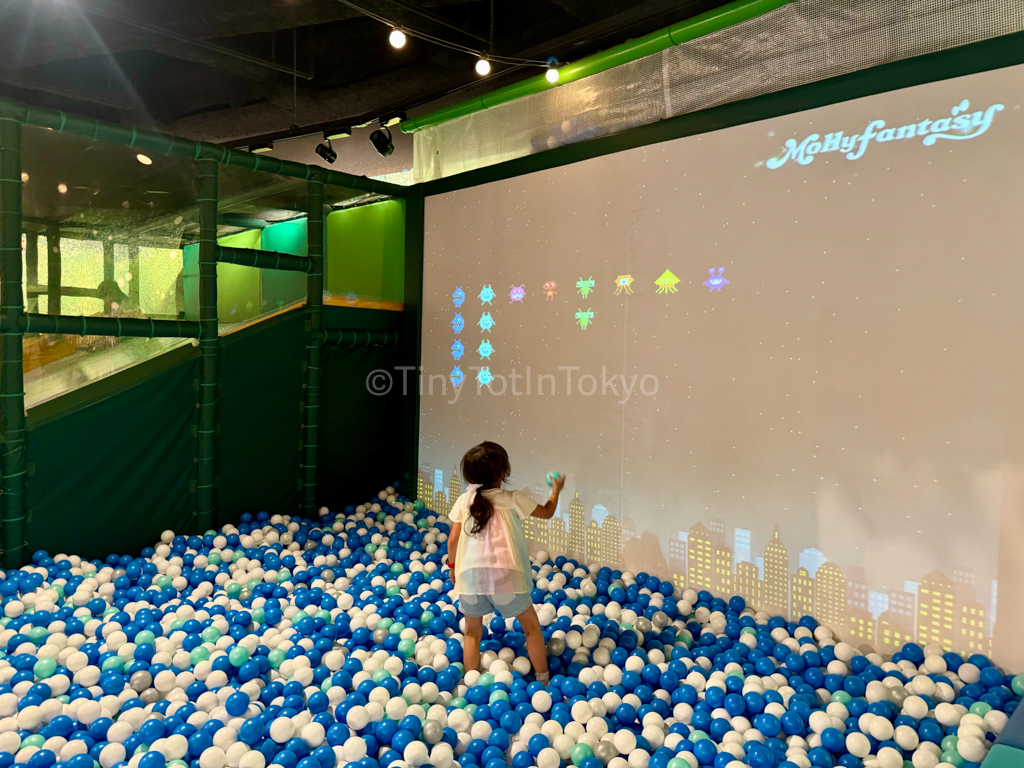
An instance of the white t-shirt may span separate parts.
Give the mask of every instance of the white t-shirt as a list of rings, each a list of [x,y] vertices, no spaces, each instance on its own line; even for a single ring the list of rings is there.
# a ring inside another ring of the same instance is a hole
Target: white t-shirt
[[[528,491],[511,491],[504,489],[489,489],[481,492],[495,509],[488,523],[480,532],[470,532],[475,523],[469,512],[469,492],[462,494],[455,503],[449,516],[453,523],[462,523],[462,530],[455,561],[455,594],[491,595],[527,593],[532,587],[532,573],[522,521],[531,516],[538,505]]]

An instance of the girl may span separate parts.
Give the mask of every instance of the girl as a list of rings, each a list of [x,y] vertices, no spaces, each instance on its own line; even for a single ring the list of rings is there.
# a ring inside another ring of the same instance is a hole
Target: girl
[[[467,672],[478,669],[483,617],[496,611],[504,618],[517,618],[525,633],[527,650],[537,680],[545,685],[549,680],[545,641],[530,595],[534,583],[522,521],[531,515],[544,519],[550,519],[556,510],[560,491],[564,484],[564,477],[554,480],[552,494],[546,504],[540,506],[525,492],[504,490],[501,486],[510,475],[510,463],[506,450],[494,442],[485,442],[470,449],[462,459],[461,470],[470,487],[456,502],[449,516],[454,523],[448,542],[448,566],[466,623],[463,661]]]

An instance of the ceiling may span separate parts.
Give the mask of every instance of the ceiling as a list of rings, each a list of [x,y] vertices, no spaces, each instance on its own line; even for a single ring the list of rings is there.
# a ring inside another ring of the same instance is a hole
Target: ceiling
[[[257,137],[273,139],[316,133],[331,125],[361,125],[401,109],[412,115],[536,73],[536,68],[499,68],[483,82],[473,71],[474,56],[413,38],[400,50],[388,46],[388,28],[340,0],[1,0],[0,11],[0,95],[125,124],[151,128],[206,141],[244,146]],[[469,48],[507,57],[569,61],[719,6],[721,0],[352,0],[360,8],[410,29]]]

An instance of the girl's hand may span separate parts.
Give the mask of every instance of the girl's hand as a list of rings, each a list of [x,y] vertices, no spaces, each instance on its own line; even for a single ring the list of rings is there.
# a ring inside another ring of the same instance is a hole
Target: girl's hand
[[[566,478],[566,475],[562,474],[556,479],[552,479],[552,487],[555,494],[559,494],[564,486]]]

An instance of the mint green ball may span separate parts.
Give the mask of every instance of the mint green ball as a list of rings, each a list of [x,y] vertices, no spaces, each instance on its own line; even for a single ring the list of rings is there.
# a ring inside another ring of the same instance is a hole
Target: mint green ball
[[[283,568],[278,572],[277,579],[277,583],[281,584],[287,581],[291,578],[291,574],[287,569]]]
[[[240,667],[249,661],[250,657],[250,653],[246,647],[239,645],[232,647],[228,654],[228,658],[231,665],[235,667]]]
[[[242,586],[236,582],[231,582],[233,583],[228,584],[226,590],[227,595],[232,598],[237,598],[240,594],[242,590]]]
[[[418,511],[424,509],[424,502],[418,499],[413,502],[414,510]]]
[[[941,753],[940,761],[952,764],[957,768],[961,768],[966,761],[959,753],[954,750],[948,750]]]
[[[959,739],[954,735],[947,735],[941,740],[940,744],[942,751],[955,751]]]
[[[190,657],[190,663],[194,666],[201,662],[209,659],[210,655],[210,650],[203,646],[198,646],[191,651],[189,655]]]
[[[1019,696],[1024,696],[1024,675],[1016,675],[1011,681],[1011,688],[1014,693]]]
[[[992,706],[985,702],[977,701],[970,706],[969,711],[971,713],[983,717],[992,710]]]
[[[123,671],[124,667],[124,663],[120,658],[115,656],[116,657],[111,657],[105,660],[101,666],[102,671],[114,670],[117,671]]]
[[[845,704],[849,703],[852,699],[852,695],[844,690],[836,690],[832,695],[831,700],[834,702],[839,702]]]
[[[389,629],[389,634],[400,634],[406,627],[404,623],[400,622],[394,622]]]
[[[154,579],[153,583],[161,589],[161,590],[171,586],[173,581],[171,577],[165,574],[163,574]]]
[[[399,641],[397,649],[407,659],[415,653],[415,641],[411,638],[404,638]]]
[[[405,569],[401,563],[396,562],[391,565],[389,570],[391,574],[400,574],[404,573]]]
[[[389,597],[393,597],[399,595],[401,592],[401,587],[397,584],[391,584],[386,587],[386,595]]]
[[[33,672],[36,677],[40,679],[45,679],[51,677],[56,672],[56,660],[49,658],[41,658],[33,665]]]
[[[332,623],[332,619],[331,615],[329,611],[325,609],[321,609],[315,613],[315,617],[322,619],[325,623],[325,624],[329,625]]]
[[[33,734],[23,739],[21,743],[22,748],[31,746],[40,747],[45,743],[45,737],[40,734]]]
[[[214,565],[220,565],[222,561],[222,558],[220,554],[216,552],[211,552],[208,557],[209,564]]]
[[[28,633],[28,637],[30,641],[37,645],[40,645],[44,643],[48,635],[48,631],[46,627],[33,627]]]
[[[391,673],[385,669],[381,669],[374,671],[371,677],[374,682],[379,684],[384,681],[392,677]]]
[[[142,630],[135,635],[134,641],[136,645],[148,644],[150,645],[154,644],[155,640],[154,633],[148,630]]]
[[[204,643],[208,643],[215,644],[221,636],[221,632],[214,626],[208,626],[201,631],[200,636]]]
[[[486,688],[490,688],[494,683],[494,675],[488,672],[480,675],[478,679],[477,684]]]
[[[582,765],[583,761],[594,756],[592,748],[588,745],[584,743],[578,743],[572,747],[570,755],[571,762],[576,766]]]
[[[262,624],[265,619],[265,613],[263,607],[252,608],[251,615],[254,623],[258,624]]]
[[[268,653],[268,661],[273,669],[278,669],[286,658],[285,652],[279,648],[275,648]]]
[[[450,705],[456,708],[463,709],[467,707],[468,701],[463,697],[457,697],[452,700]]]

